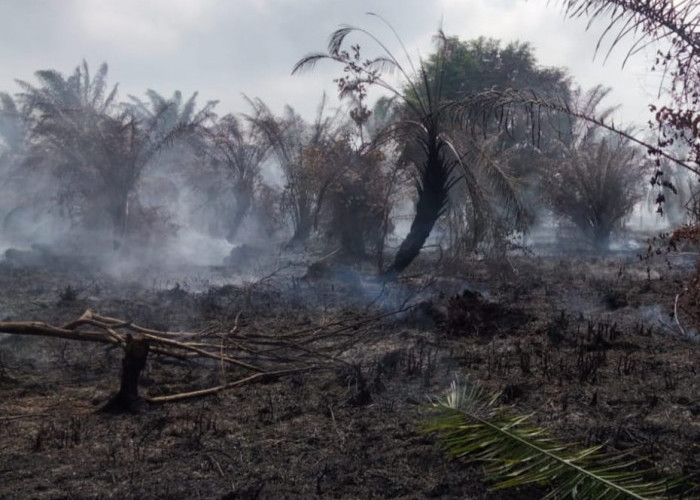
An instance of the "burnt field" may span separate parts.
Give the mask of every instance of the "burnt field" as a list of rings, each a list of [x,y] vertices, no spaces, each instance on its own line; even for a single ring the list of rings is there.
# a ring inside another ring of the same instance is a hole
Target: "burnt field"
[[[683,255],[640,261],[635,254],[514,257],[506,267],[480,261],[450,267],[426,254],[396,283],[380,284],[369,270],[322,263],[309,266],[300,256],[279,259],[267,269],[252,256],[243,268],[213,267],[162,270],[133,268],[110,274],[79,262],[51,258],[21,259],[11,253],[0,266],[0,313],[4,322],[38,321],[53,325],[69,325],[89,309],[99,318],[115,318],[114,331],[134,325],[171,334],[179,341],[210,347],[245,366],[205,357],[174,356],[152,350],[139,380],[144,401],[132,413],[101,412],[119,386],[123,350],[113,345],[40,336],[4,335],[0,343],[0,498],[514,498],[541,498],[546,490],[533,487],[493,492],[479,468],[447,457],[434,435],[422,432],[429,397],[444,393],[452,380],[471,376],[500,396],[498,402],[517,414],[532,414],[532,422],[547,429],[560,440],[585,446],[606,443],[606,449],[625,451],[666,473],[700,481],[700,382],[697,335],[679,294],[694,272],[692,260]],[[249,366],[260,367],[268,376],[250,377]],[[197,396],[193,391],[219,387],[216,392]]]

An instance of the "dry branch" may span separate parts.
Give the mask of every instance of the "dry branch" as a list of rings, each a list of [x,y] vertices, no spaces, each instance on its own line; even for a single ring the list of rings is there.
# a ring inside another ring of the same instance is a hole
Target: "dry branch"
[[[88,309],[77,319],[60,327],[41,322],[0,322],[0,333],[36,336],[103,343],[121,347],[125,352],[122,370],[122,387],[114,399],[128,403],[123,408],[134,409],[141,398],[150,403],[165,403],[208,395],[246,384],[298,373],[333,368],[347,363],[339,358],[348,348],[367,338],[377,324],[386,317],[406,311],[408,307],[397,311],[330,322],[324,325],[283,334],[276,333],[247,335],[239,330],[238,315],[233,326],[220,325],[206,327],[207,338],[198,333],[159,331],[140,326],[128,321],[99,315]],[[236,368],[236,380],[212,387],[170,395],[140,398],[137,393],[138,375],[149,353],[185,361],[201,358],[216,360],[223,374],[226,365]],[[145,351],[137,363],[132,352],[135,343],[143,344]]]
[[[70,340],[89,341],[116,344],[116,339],[112,338],[108,332],[103,333],[91,331],[79,331],[58,327],[42,322],[0,322],[0,333],[61,338]]]
[[[272,380],[285,375],[296,374],[313,370],[317,367],[308,367],[304,368],[287,370],[281,370],[273,372],[261,373],[257,373],[241,379],[214,387],[189,392],[181,393],[165,396],[151,397],[147,398],[147,402],[158,404],[179,401],[185,399],[190,399],[212,394],[227,389],[257,381],[261,382],[268,380]]]

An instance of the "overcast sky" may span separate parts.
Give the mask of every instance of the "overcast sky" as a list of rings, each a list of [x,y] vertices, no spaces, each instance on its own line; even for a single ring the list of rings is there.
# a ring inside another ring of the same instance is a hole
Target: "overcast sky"
[[[149,87],[168,97],[177,89],[188,95],[199,90],[199,103],[219,99],[218,114],[250,111],[241,94],[262,99],[277,113],[286,103],[310,118],[324,90],[334,95],[335,89],[332,79],[338,75],[340,68],[329,63],[319,66],[315,72],[297,76],[289,75],[295,62],[309,52],[325,50],[329,34],[343,23],[368,28],[398,52],[398,47],[389,30],[376,19],[364,14],[369,10],[385,17],[400,35],[413,58],[431,53],[431,38],[440,25],[446,33],[465,40],[482,36],[531,42],[540,65],[566,67],[577,82],[585,88],[601,83],[614,88],[608,104],[622,104],[619,120],[644,124],[649,117],[646,105],[655,99],[660,76],[649,72],[650,54],[634,57],[623,70],[624,49],[617,51],[604,63],[605,50],[594,59],[596,42],[604,26],[600,21],[586,32],[586,21],[566,19],[556,1],[542,0],[107,0],[0,0],[0,91],[17,92],[16,78],[35,83],[33,73],[40,69],[55,69],[67,75],[85,58],[93,70],[103,61],[109,64],[109,84],[119,83],[119,97],[125,100],[130,93],[141,97]],[[366,49],[366,56],[374,55],[369,44],[357,39]]]

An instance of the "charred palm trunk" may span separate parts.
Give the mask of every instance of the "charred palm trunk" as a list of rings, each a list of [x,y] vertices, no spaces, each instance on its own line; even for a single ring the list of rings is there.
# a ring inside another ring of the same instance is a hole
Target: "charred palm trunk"
[[[610,244],[612,229],[608,225],[602,224],[594,228],[593,235],[593,244],[596,251],[600,253],[607,253],[610,249]]]
[[[126,237],[127,231],[127,226],[129,214],[129,207],[128,194],[124,194],[122,195],[117,195],[115,200],[111,204],[110,209],[110,214],[112,223],[113,239],[113,248],[116,250],[122,246]]]
[[[249,196],[241,194],[236,199],[236,205],[235,210],[229,224],[229,228],[227,236],[227,240],[230,242],[234,241],[242,225],[243,221],[249,210],[251,205],[251,200]]]
[[[362,260],[366,258],[366,252],[364,235],[366,228],[362,227],[362,221],[352,213],[346,214],[346,217],[341,217],[342,223],[340,233],[341,256],[352,261]]]
[[[294,233],[287,246],[291,247],[304,246],[310,238],[313,228],[313,218],[310,207],[305,204],[301,204],[298,208],[296,221],[295,222]]]
[[[422,146],[426,156],[425,162],[419,170],[419,176],[417,180],[418,200],[416,207],[416,213],[409,232],[400,246],[393,263],[384,273],[384,278],[388,280],[395,279],[405,268],[409,266],[418,255],[438,219],[444,211],[448,200],[448,194],[453,182],[451,178],[455,163],[447,159],[443,150],[446,144],[436,133],[429,133],[426,139],[422,140]]]
[[[295,229],[295,231],[289,243],[289,246],[302,246],[306,244],[309,239],[311,235],[313,223],[310,217],[304,219],[300,221],[299,225]]]

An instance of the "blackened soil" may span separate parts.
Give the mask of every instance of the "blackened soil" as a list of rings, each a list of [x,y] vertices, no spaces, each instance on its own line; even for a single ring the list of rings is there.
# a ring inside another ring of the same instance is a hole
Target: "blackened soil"
[[[331,276],[268,279],[261,283],[205,287],[200,278],[169,283],[149,277],[130,282],[83,270],[49,271],[42,267],[0,265],[0,320],[36,320],[59,324],[75,319],[87,308],[157,329],[192,330],[211,324],[237,324],[241,332],[287,333],[342,321],[349,322],[414,303],[414,310],[378,321],[345,353],[335,369],[289,376],[259,384],[246,385],[203,398],[150,406],[133,415],[107,415],[97,411],[118,387],[121,350],[93,344],[47,338],[13,336],[0,341],[0,498],[199,498],[254,499],[301,498],[410,498],[541,499],[543,489],[490,492],[488,480],[477,469],[446,457],[433,437],[420,432],[428,396],[441,393],[455,377],[475,376],[516,413],[533,413],[532,422],[550,429],[559,439],[584,445],[601,443],[646,459],[669,472],[700,481],[700,343],[691,340],[693,324],[686,324],[684,338],[671,315],[679,285],[693,269],[664,269],[652,275],[646,272],[647,263],[581,257],[515,260],[516,273],[494,280],[490,268],[474,263],[448,278],[413,278],[386,288],[361,278],[340,283]],[[237,376],[214,363],[186,362],[151,356],[142,379],[142,392],[152,396],[205,388]]]

